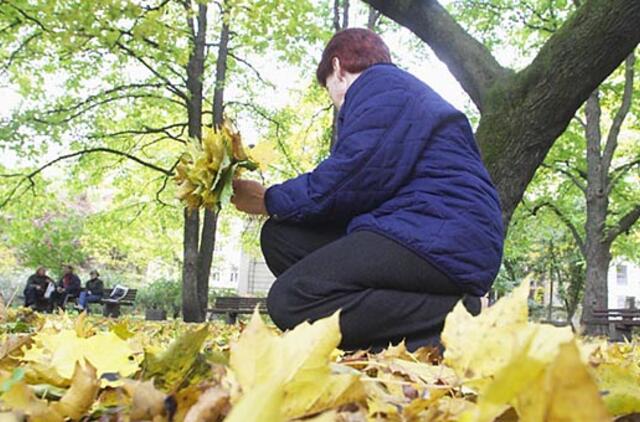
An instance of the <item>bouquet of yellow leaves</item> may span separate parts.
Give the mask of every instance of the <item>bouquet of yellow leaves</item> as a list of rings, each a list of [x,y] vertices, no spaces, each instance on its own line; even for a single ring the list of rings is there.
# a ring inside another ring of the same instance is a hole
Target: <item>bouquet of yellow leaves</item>
[[[239,132],[233,128],[229,121],[225,120],[222,126],[218,128],[203,127],[202,140],[190,138],[185,145],[185,149],[176,167],[176,174],[174,178],[178,186],[176,197],[186,204],[189,209],[198,209],[202,207],[212,209],[218,208],[230,198],[232,190],[232,181],[234,177],[241,169],[254,170],[259,168],[264,169],[267,164],[257,156],[270,156],[261,152],[264,148],[261,143],[250,156],[245,152]]]

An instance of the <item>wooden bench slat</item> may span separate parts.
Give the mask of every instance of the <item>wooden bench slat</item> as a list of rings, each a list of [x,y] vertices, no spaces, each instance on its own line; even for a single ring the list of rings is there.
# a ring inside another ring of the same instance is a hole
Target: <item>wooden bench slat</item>
[[[231,323],[235,322],[236,316],[239,314],[249,314],[253,313],[257,305],[260,313],[266,313],[266,298],[244,297],[232,297],[219,297],[215,299],[213,307],[207,310],[207,313],[211,316],[215,314],[227,314],[227,321]]]

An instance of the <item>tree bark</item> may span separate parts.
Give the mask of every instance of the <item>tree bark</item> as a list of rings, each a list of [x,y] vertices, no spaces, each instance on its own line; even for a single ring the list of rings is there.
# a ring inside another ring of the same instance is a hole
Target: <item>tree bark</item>
[[[517,73],[501,66],[485,47],[460,27],[436,0],[364,0],[384,14],[410,29],[431,46],[435,53],[447,66],[480,110],[481,117],[476,136],[486,164],[499,193],[503,209],[503,222],[506,227],[528,184],[558,136],[562,134],[577,110],[590,94],[633,50],[640,40],[640,2],[633,0],[587,0],[544,45],[530,65]]]
[[[610,260],[609,247],[604,241],[604,234],[608,205],[608,197],[606,193],[605,180],[608,169],[603,168],[601,145],[602,134],[600,130],[601,118],[601,110],[598,89],[589,96],[585,107],[586,119],[586,128],[585,132],[587,143],[586,153],[587,159],[587,185],[586,200],[587,216],[585,226],[585,247],[586,257],[585,294],[583,306],[583,320],[586,324],[588,334],[605,334],[605,327],[589,323],[593,309],[607,309],[607,273]]]
[[[378,11],[370,5],[368,7],[368,11],[367,28],[373,31],[375,31],[379,17],[380,17],[380,12]]]
[[[335,32],[345,29],[349,26],[349,9],[350,5],[349,0],[343,0],[342,7],[342,14],[340,8],[340,0],[334,0],[333,9],[333,23]],[[332,128],[330,144],[330,149],[332,150],[338,138],[337,122],[339,110],[334,105],[332,116]],[[342,23],[341,20],[341,13],[342,15]]]
[[[187,67],[187,89],[189,93],[188,104],[188,133],[191,138],[202,139],[202,113],[203,91],[202,77],[204,72],[204,66],[207,22],[206,17],[207,7],[204,3],[198,5],[197,25],[194,29],[192,18],[188,18],[190,28],[192,28],[192,42],[190,55]],[[203,310],[200,290],[198,284],[199,238],[199,212],[184,209],[183,280],[182,299],[183,317],[186,322],[202,322],[206,316],[206,302]]]
[[[630,109],[633,91],[635,56],[632,52],[625,60],[625,85],[621,103],[607,135],[603,151],[602,146],[603,137],[601,131],[602,124],[599,91],[595,90],[589,97],[585,106],[586,122],[585,135],[587,142],[587,182],[586,201],[587,215],[585,226],[586,269],[582,321],[586,328],[586,333],[591,335],[606,334],[606,326],[591,323],[593,309],[608,309],[608,270],[611,259],[610,249],[613,242],[619,234],[622,221],[630,227],[637,219],[633,220],[633,212],[624,216],[617,226],[607,231],[606,226],[607,216],[609,212],[609,194],[612,190],[611,185],[610,168],[617,146],[621,127]],[[632,221],[624,220],[630,215]]]
[[[198,297],[197,282],[198,239],[199,223],[199,212],[195,210],[189,210],[185,207],[184,214],[183,251],[182,286],[182,312],[184,321],[189,322],[195,322],[200,321],[200,306]]]
[[[209,280],[215,247],[218,212],[210,209],[205,209],[204,214],[204,219],[201,236],[201,241],[198,262],[198,290],[201,308],[205,313],[202,319],[206,318],[206,310],[208,305]],[[216,76],[213,100],[213,127],[220,127],[224,119],[223,113],[224,99],[224,88],[226,77],[228,54],[228,47],[230,31],[228,20],[224,17],[220,37],[216,65]],[[222,16],[227,14],[226,8]]]

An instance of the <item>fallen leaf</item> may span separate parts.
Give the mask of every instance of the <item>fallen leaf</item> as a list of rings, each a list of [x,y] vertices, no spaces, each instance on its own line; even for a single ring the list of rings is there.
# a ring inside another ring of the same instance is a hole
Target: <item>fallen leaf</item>
[[[166,350],[158,356],[152,353],[147,354],[144,367],[144,375],[146,379],[153,378],[157,386],[168,391],[174,390],[184,381],[185,377],[195,362],[202,349],[203,344],[208,334],[208,327],[205,325],[198,329],[187,331],[174,340]]]
[[[130,416],[133,421],[151,420],[157,416],[161,415],[164,411],[164,404],[166,395],[156,389],[152,381],[143,382],[139,381],[125,380],[123,387],[127,393],[131,398],[131,405]]]
[[[87,413],[96,399],[100,384],[96,376],[96,370],[91,364],[86,362],[83,364],[77,361],[72,379],[70,388],[58,402],[52,404],[51,408],[62,416],[77,420]]]
[[[190,409],[186,415],[184,422],[216,422],[229,411],[229,393],[218,387],[214,387],[207,390],[201,394],[198,400]]]

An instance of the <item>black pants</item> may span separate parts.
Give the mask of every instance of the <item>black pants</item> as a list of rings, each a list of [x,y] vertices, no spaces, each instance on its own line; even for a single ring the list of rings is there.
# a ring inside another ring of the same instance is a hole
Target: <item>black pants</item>
[[[276,222],[269,219],[262,228],[261,244],[266,263],[277,278],[268,294],[267,307],[273,322],[283,330],[289,329],[306,320],[314,321],[341,309],[340,323],[342,334],[341,348],[347,350],[370,348],[377,350],[405,339],[409,350],[425,345],[438,345],[445,318],[459,300],[464,298],[465,307],[476,315],[480,309],[480,298],[465,295],[444,275],[412,251],[385,237],[372,232],[361,231],[346,235],[344,225],[310,227]]]
[[[25,288],[23,292],[25,300],[25,307],[32,307],[37,309],[41,309],[47,302],[45,298],[44,299],[44,294],[46,287],[42,287],[38,289],[33,285],[32,285]]]

